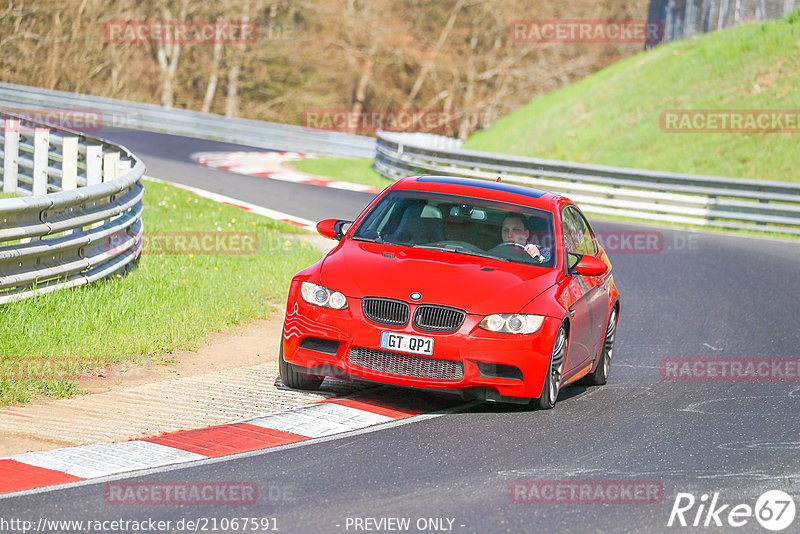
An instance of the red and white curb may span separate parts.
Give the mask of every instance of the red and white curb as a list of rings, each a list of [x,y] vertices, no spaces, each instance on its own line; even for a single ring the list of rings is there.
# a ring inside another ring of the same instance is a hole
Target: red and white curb
[[[298,171],[284,169],[282,163],[296,160],[317,157],[316,155],[296,152],[202,152],[191,154],[191,158],[202,165],[246,175],[257,176],[278,180],[356,191],[378,194],[381,190],[377,187],[341,181],[330,180]]]
[[[67,483],[248,452],[349,432],[434,411],[442,407],[431,401],[397,402],[380,394],[365,392],[354,397],[330,399],[298,408],[259,416],[237,422],[124,442],[105,443],[20,454],[0,459],[0,494],[16,492]]]
[[[172,186],[195,194],[201,197],[205,198],[273,219],[288,223],[311,231],[316,231],[316,223],[313,221],[266,208],[237,199],[198,188],[156,178],[147,175],[145,179],[153,182]]]
[[[401,402],[373,393],[366,392],[350,398],[334,398],[294,409],[258,416],[237,422],[123,442],[105,443],[26,453],[0,458],[0,495],[93,479],[253,451],[332,436],[440,410],[443,403],[412,400],[404,396]],[[147,176],[146,180],[174,186],[206,198],[311,230],[315,229],[314,222],[204,190]]]

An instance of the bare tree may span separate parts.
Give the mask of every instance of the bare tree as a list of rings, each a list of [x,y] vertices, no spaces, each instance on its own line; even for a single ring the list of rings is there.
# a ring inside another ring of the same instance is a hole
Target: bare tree
[[[174,33],[172,39],[157,40],[155,45],[156,49],[156,55],[161,75],[161,104],[169,109],[173,106],[174,90],[173,84],[179,61],[181,52],[181,43],[174,37]],[[188,0],[182,0],[181,7],[177,19],[180,21],[185,21],[188,13]],[[170,10],[166,4],[162,2],[161,7],[161,13],[164,21],[171,21],[175,20]]]
[[[641,50],[640,44],[519,43],[510,39],[509,22],[534,16],[545,21],[588,12],[600,20],[636,18],[648,0],[624,0],[599,7],[596,0],[541,0],[532,14],[530,0],[243,0],[214,3],[191,0],[114,0],[66,0],[61,4],[46,0],[15,0],[0,5],[0,67],[5,81],[176,106],[288,123],[297,122],[305,109],[320,107],[344,108],[359,116],[367,108],[440,107],[453,112],[458,121],[451,133],[464,137],[537,96]],[[255,43],[227,46],[223,43],[205,44],[109,42],[98,29],[110,21],[177,20],[189,17],[199,20],[243,19],[257,22],[265,34]],[[704,21],[710,19],[709,0],[693,0]],[[732,9],[736,0],[723,0]]]
[[[238,42],[233,51],[227,77],[227,88],[225,110],[225,115],[230,117],[238,115],[239,101],[238,92],[242,67],[242,63],[246,60],[246,44],[243,42]],[[243,0],[241,7],[241,19],[243,23],[250,22],[253,12],[257,13],[261,10],[262,6],[261,0],[255,0],[255,5],[249,0]],[[278,2],[272,2],[269,7],[270,11],[270,17],[274,17],[278,6]]]
[[[208,83],[203,100],[201,111],[204,112],[209,112],[214,98],[218,81],[219,66],[220,62],[222,48],[222,44],[219,40],[214,43],[212,58],[212,63],[210,67],[210,71]]]
[[[451,31],[459,13],[466,3],[466,0],[458,0],[453,8],[447,21],[439,35],[439,37],[430,54],[430,58],[422,66],[419,73],[412,86],[404,105],[405,107],[409,107],[418,94],[421,87],[446,41]]]

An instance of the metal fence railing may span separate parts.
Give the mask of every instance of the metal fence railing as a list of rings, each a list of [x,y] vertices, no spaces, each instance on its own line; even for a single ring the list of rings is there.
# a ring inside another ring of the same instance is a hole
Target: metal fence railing
[[[696,33],[705,33],[718,30],[747,21],[781,18],[791,13],[796,4],[796,0],[650,0],[648,20],[661,22],[663,26],[663,38],[661,43],[691,37]]]
[[[373,166],[382,175],[394,179],[413,174],[455,175],[494,180],[499,176],[505,181],[534,187],[566,195],[587,212],[685,224],[800,235],[800,186],[791,183],[683,174],[566,162],[467,150],[454,147],[436,148],[435,135],[378,133],[377,150]]]
[[[343,157],[373,157],[375,150],[375,138],[284,124],[230,117],[182,109],[168,108],[151,104],[4,83],[0,83],[0,109],[17,110],[68,110],[87,111],[97,115],[98,126],[106,126],[158,132],[234,143],[277,150],[304,152]]]
[[[138,258],[142,248],[142,220],[144,188],[140,180],[145,171],[144,164],[124,147],[65,129],[44,127],[43,123],[29,120],[14,114],[2,112],[0,116],[0,149],[3,197],[0,201],[0,304],[64,288],[82,285],[129,270]]]

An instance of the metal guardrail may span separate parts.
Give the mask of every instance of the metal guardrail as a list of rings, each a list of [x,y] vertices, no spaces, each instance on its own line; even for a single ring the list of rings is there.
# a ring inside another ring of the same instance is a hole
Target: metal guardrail
[[[507,155],[454,148],[435,148],[438,136],[430,134],[409,134],[381,132],[378,136],[377,149],[373,167],[382,175],[394,179],[413,174],[432,174],[465,176],[493,180],[501,174],[504,181],[530,186],[566,195],[579,205],[585,212],[695,225],[800,235],[800,186],[789,183],[673,173],[577,163]]]
[[[373,167],[383,175],[395,179],[410,174],[430,173],[460,175],[494,180],[500,174],[508,181],[536,187],[567,195],[587,212],[685,224],[800,235],[800,186],[779,182],[683,174],[574,163],[460,149],[460,141],[432,134],[380,132],[377,139],[336,132],[323,131],[289,125],[233,118],[148,104],[0,83],[0,107],[61,110],[93,110],[100,113],[104,125],[167,133],[239,143],[260,147],[342,156],[375,157]],[[56,179],[60,178],[57,153],[49,157],[48,172]],[[85,150],[97,150],[88,146],[81,150],[81,165],[97,165],[94,156],[87,158]],[[20,158],[21,165],[32,168],[33,160],[24,153]],[[35,139],[19,149],[31,155]],[[58,191],[57,180],[47,186],[47,191]],[[76,184],[85,186],[84,175],[79,175]],[[55,136],[53,144],[59,147],[59,136]],[[29,182],[21,178],[23,188]]]
[[[0,83],[0,108],[12,111],[21,109],[38,110],[73,110],[98,112],[101,125],[172,134],[241,144],[263,148],[348,157],[373,157],[375,152],[375,138],[314,129],[305,127],[230,117],[181,109],[169,108],[155,105],[5,83]]]
[[[124,147],[65,129],[49,128],[11,113],[0,113],[2,132],[0,156],[3,160],[2,183],[4,196],[16,196],[0,199],[0,304],[69,287],[84,285],[131,269],[142,251],[142,218],[144,188],[140,181],[145,171],[145,165]]]

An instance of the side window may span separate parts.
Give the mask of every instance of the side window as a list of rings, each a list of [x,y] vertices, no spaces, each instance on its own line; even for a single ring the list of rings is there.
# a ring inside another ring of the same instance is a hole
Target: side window
[[[579,253],[595,256],[598,252],[595,235],[589,223],[580,211],[574,207],[569,208],[575,213],[575,216],[582,226],[582,235],[580,248],[583,252]]]
[[[575,208],[571,206],[567,206],[562,213],[562,224],[564,236],[564,246],[567,253],[572,253],[593,256],[597,254],[597,250],[594,236],[588,223],[579,211]]]

